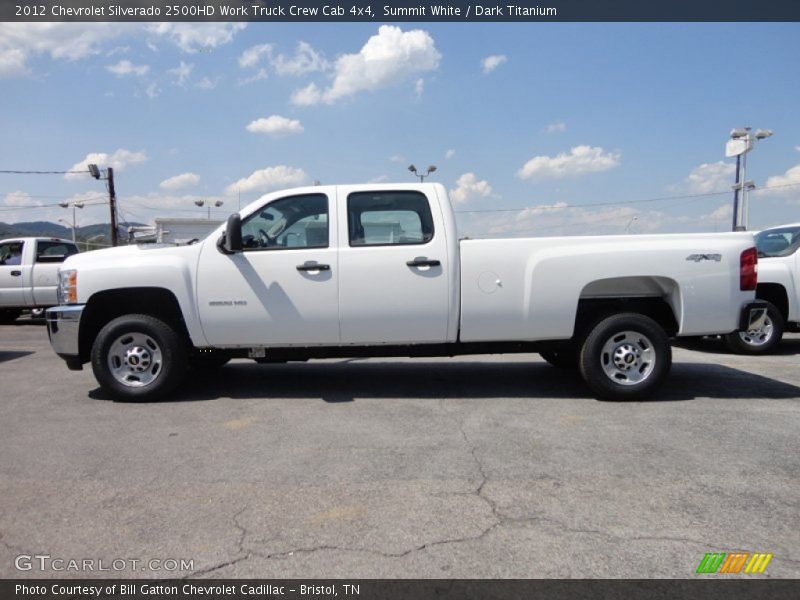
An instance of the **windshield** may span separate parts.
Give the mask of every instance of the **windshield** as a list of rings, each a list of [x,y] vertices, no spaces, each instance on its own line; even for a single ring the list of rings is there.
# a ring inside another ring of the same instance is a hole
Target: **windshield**
[[[761,232],[755,236],[756,243],[759,258],[776,257],[784,257],[793,254],[800,246],[800,226],[795,226],[766,230]]]

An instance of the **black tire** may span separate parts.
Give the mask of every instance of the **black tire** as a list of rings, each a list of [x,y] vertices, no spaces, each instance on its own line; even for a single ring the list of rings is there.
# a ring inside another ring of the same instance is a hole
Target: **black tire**
[[[17,309],[0,309],[0,324],[9,324],[15,321],[21,314],[23,310]]]
[[[144,401],[162,398],[171,392],[182,382],[187,366],[187,345],[182,337],[168,324],[152,316],[139,314],[131,314],[116,318],[104,326],[95,339],[91,352],[91,361],[94,374],[101,387],[113,395],[115,399],[129,401]],[[116,371],[112,371],[112,364],[118,364]]]
[[[560,369],[577,369],[579,366],[579,354],[576,348],[568,346],[564,346],[556,349],[544,351],[539,353],[542,358],[551,365]]]
[[[734,353],[749,355],[759,355],[769,353],[779,344],[786,329],[785,321],[779,310],[772,303],[766,302],[767,312],[764,327],[758,330],[747,331],[743,330],[732,332],[724,337],[728,346]]]
[[[586,383],[598,399],[613,400],[640,400],[651,396],[662,383],[671,368],[672,355],[669,339],[661,326],[649,317],[636,313],[623,313],[605,318],[593,327],[582,345],[579,363],[581,373]]]
[[[196,351],[189,356],[188,365],[190,369],[200,372],[216,370],[224,366],[231,360],[231,356],[225,352],[212,350],[213,351]]]

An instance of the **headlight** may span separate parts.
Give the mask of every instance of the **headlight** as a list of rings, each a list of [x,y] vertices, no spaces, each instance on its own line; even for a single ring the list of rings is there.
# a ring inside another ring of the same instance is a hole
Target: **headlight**
[[[66,270],[60,270],[58,276],[58,284],[57,295],[59,304],[73,304],[77,303],[77,271],[73,269]]]

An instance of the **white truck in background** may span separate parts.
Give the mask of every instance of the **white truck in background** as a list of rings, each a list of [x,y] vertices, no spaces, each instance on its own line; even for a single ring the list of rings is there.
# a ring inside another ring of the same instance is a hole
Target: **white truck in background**
[[[633,400],[650,396],[664,380],[671,366],[670,337],[726,334],[764,318],[764,308],[755,303],[757,257],[751,233],[459,240],[453,211],[446,190],[440,183],[309,186],[268,194],[236,214],[203,241],[181,247],[123,247],[70,257],[59,272],[61,306],[47,310],[48,331],[53,348],[73,370],[90,361],[99,384],[118,399],[141,400],[165,396],[180,384],[188,368],[218,366],[235,356],[268,362],[364,356],[452,356],[464,354],[539,352],[552,363],[576,366],[596,397]]]
[[[25,309],[38,310],[58,304],[57,296],[58,270],[60,265],[67,257],[79,253],[76,244],[70,241],[56,238],[21,237],[0,240],[0,324],[12,323]]]
[[[765,318],[756,322],[753,326],[729,334],[726,339],[733,350],[743,354],[765,354],[774,349],[781,340],[785,331],[800,331],[800,245],[800,223],[796,223],[763,230],[755,236],[759,259],[759,279],[756,292],[757,298],[765,302],[766,312]]]

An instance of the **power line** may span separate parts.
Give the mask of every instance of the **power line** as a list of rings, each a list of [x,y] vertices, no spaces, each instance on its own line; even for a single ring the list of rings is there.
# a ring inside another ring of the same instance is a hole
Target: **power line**
[[[24,210],[43,209],[60,207],[59,202],[54,204],[47,204],[28,206],[6,207],[0,208],[0,212],[12,212]],[[77,202],[82,202],[86,206],[103,205],[108,204],[108,200],[102,201],[103,200],[86,201],[80,200]]]
[[[73,170],[63,171],[59,170],[49,171],[18,170],[0,170],[0,174],[35,174],[39,175],[42,174],[80,174],[82,173],[89,174],[89,170]]]
[[[457,213],[464,214],[487,213],[520,212],[530,209],[551,209],[558,210],[566,208],[580,208],[602,206],[618,206],[643,203],[648,203],[672,200],[692,199],[718,196],[731,194],[730,190],[726,191],[712,192],[700,194],[692,194],[658,197],[643,199],[612,202],[599,202],[576,205],[567,203],[517,208],[493,209],[459,210],[454,211]],[[785,184],[758,188],[753,193],[769,190],[800,186],[800,183]]]

